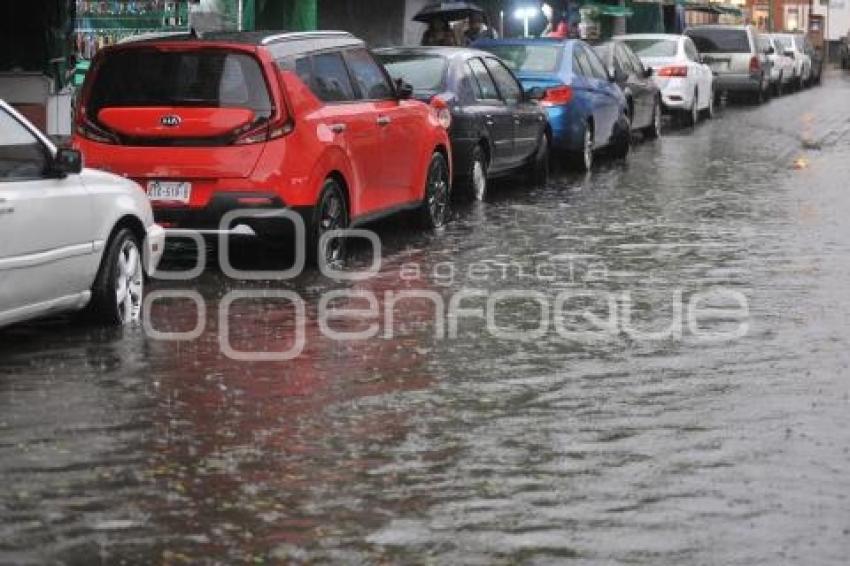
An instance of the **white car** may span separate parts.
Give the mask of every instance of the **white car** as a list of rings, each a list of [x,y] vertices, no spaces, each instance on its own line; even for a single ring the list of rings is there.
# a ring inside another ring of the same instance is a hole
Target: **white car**
[[[795,62],[793,57],[786,53],[785,43],[781,41],[773,34],[769,35],[762,35],[771,51],[767,58],[772,62],[771,75],[771,84],[773,85],[775,94],[780,95],[786,87],[794,86],[797,75],[795,71]]]
[[[671,34],[629,34],[614,38],[625,42],[638,56],[646,67],[652,69],[652,75],[661,92],[663,104],[666,110],[680,114],[690,126],[697,123],[701,114],[710,118],[714,113],[714,77],[710,68],[701,62],[699,54],[694,43],[689,37]]]
[[[805,52],[805,39],[803,35],[790,33],[777,33],[771,35],[777,44],[782,47],[782,52],[793,60],[794,64],[794,79],[796,88],[802,88],[810,82],[812,71],[812,64],[811,57]]]
[[[82,168],[82,155],[73,149],[58,149],[22,116],[0,99],[0,326],[55,313],[87,309],[101,322],[119,325],[137,321],[141,315],[145,268],[154,269],[163,253],[165,231],[154,222],[151,207],[143,190],[132,181],[104,172]]]

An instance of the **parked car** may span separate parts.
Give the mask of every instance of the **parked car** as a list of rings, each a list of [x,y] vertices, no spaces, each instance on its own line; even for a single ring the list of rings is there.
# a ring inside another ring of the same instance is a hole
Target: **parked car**
[[[760,37],[765,48],[769,48],[770,53],[768,57],[771,63],[771,85],[773,89],[773,94],[779,96],[788,88],[793,87],[794,79],[794,62],[793,58],[786,54],[782,43],[772,35],[766,34],[762,34]]]
[[[111,174],[82,168],[82,155],[74,149],[58,149],[20,114],[0,99],[0,262],[0,327],[49,314],[86,309],[99,321],[118,325],[136,321],[141,317],[145,269],[156,267],[164,245],[164,230],[154,223],[151,207],[136,183]]]
[[[456,180],[453,189],[480,200],[485,197],[489,178],[525,170],[536,183],[545,182],[548,173],[550,132],[546,113],[536,101],[531,99],[505,64],[486,52],[473,49],[442,47],[407,47],[376,50],[376,55],[394,79],[412,85],[414,97],[429,104],[440,99],[447,107],[450,114],[450,135]]]
[[[629,154],[631,137],[625,97],[591,47],[581,40],[523,39],[499,40],[487,39],[476,42],[474,46],[492,53],[503,60],[515,73],[526,90],[541,98],[540,103],[546,108],[552,135],[552,144],[555,149],[566,151],[569,159],[577,169],[588,170],[592,167],[595,151],[607,147],[616,158],[624,158]]]
[[[750,25],[702,25],[688,28],[684,33],[693,40],[704,62],[710,67],[715,76],[716,89],[728,93],[749,95],[756,103],[761,103],[769,98],[770,90],[771,64],[769,58],[770,48],[762,41],[756,28]]]
[[[615,39],[593,46],[616,83],[622,90],[626,98],[629,119],[632,131],[641,131],[647,138],[654,139],[660,136],[661,130],[662,106],[660,90],[652,77],[652,69],[646,68],[638,57],[625,42]]]
[[[809,67],[807,63],[808,58],[802,52],[798,52],[795,48],[795,43],[792,34],[775,33],[771,35],[775,48],[784,55],[791,61],[791,72],[790,87],[798,90],[803,87],[804,81],[804,76],[807,75]]]
[[[811,76],[808,85],[819,85],[821,81],[823,66],[825,58],[822,39],[818,45],[813,44],[809,36],[803,36],[803,50],[809,57],[811,61]]]
[[[74,143],[92,164],[127,176],[144,185],[158,221],[170,227],[216,230],[228,211],[253,208],[258,217],[243,222],[263,237],[281,237],[281,220],[268,218],[284,208],[302,215],[307,229],[307,258],[317,260],[321,235],[406,209],[415,209],[424,224],[437,228],[447,221],[451,181],[451,145],[441,115],[443,104],[429,106],[408,98],[412,91],[403,84],[399,89],[361,41],[346,32],[312,32],[298,33],[240,32],[206,34],[202,38],[191,34],[130,42],[106,48],[97,53],[77,107]],[[342,255],[344,242],[337,238],[323,250],[327,261],[336,262]]]
[[[850,69],[850,32],[848,34],[842,37],[841,40],[839,50],[839,57],[840,65],[842,69]]]
[[[661,93],[664,110],[677,115],[688,125],[695,125],[702,115],[709,117],[713,116],[715,109],[715,96],[714,77],[709,67],[703,64],[692,40],[685,36],[669,34],[632,34],[615,37],[615,39],[624,43],[638,56],[644,66],[651,70],[652,76]]]

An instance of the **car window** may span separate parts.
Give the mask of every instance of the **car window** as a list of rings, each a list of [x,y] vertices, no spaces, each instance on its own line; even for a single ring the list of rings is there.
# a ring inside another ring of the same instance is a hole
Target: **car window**
[[[696,45],[699,52],[706,53],[749,53],[751,50],[748,33],[745,29],[714,28],[710,27],[704,28],[692,28],[685,31],[686,35],[690,37]]]
[[[685,54],[688,60],[696,62],[699,61],[699,55],[695,45],[693,41],[689,38],[685,38],[684,42],[683,42]]]
[[[517,104],[522,98],[522,90],[519,84],[510,71],[499,60],[488,58],[485,61],[486,66],[495,80],[498,89],[504,100],[510,104]]]
[[[668,39],[625,39],[624,42],[640,57],[676,57],[678,50],[678,46],[677,41]]]
[[[582,45],[582,51],[586,52],[586,57],[590,67],[591,72],[594,78],[607,81],[609,77],[604,65],[596,54],[592,50],[586,49]]]
[[[401,54],[381,54],[377,55],[393,79],[400,79],[413,86],[414,92],[435,93],[445,90],[445,79],[448,63],[445,57],[438,55],[411,53]]]
[[[250,55],[217,50],[179,51],[164,51],[142,48],[114,52],[105,57],[97,70],[86,112],[96,118],[100,110],[109,107],[168,107],[199,106],[215,108],[224,107],[247,108],[253,110],[258,121],[266,119],[271,115],[272,104],[264,77],[258,61]]]
[[[47,150],[36,136],[9,114],[4,111],[0,110],[0,154],[0,182],[31,180],[42,178],[47,167]]]
[[[623,50],[627,55],[632,62],[632,65],[638,75],[641,75],[645,73],[645,69],[643,64],[638,56],[625,44],[623,44]]]
[[[622,46],[617,45],[615,51],[615,68],[619,68],[619,70],[626,74],[635,74],[636,70],[631,60],[626,53]]]
[[[351,71],[352,76],[359,90],[361,98],[369,100],[381,100],[395,98],[395,92],[389,81],[385,72],[375,61],[366,49],[356,49],[345,52],[345,59]]]
[[[351,80],[340,53],[336,52],[318,54],[312,57],[312,71],[307,84],[318,98],[326,102],[341,102],[354,100],[355,96]],[[307,64],[302,63],[302,73],[308,71]],[[296,61],[296,72],[298,72],[298,65]]]
[[[499,100],[499,94],[492,78],[480,58],[472,58],[467,62],[473,74],[475,86],[477,86],[476,93],[476,98],[480,100]]]

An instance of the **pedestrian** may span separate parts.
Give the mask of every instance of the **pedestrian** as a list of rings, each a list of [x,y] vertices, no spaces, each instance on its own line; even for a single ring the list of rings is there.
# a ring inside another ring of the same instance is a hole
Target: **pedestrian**
[[[479,12],[471,12],[468,18],[468,26],[463,35],[464,45],[469,46],[479,39],[497,39],[498,35],[495,31],[485,24],[483,15]]]
[[[457,40],[447,21],[441,18],[435,18],[429,21],[428,26],[422,37],[421,45],[426,46],[457,46]]]

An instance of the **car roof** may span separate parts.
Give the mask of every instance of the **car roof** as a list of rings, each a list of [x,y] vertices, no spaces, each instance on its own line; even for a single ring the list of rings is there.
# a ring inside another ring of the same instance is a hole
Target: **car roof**
[[[545,38],[516,38],[512,39],[481,39],[475,42],[473,46],[478,47],[501,45],[566,45],[579,40],[573,39]]]
[[[492,54],[479,49],[463,47],[425,46],[399,46],[374,49],[375,54],[396,54],[400,55],[413,54],[426,54],[440,56],[449,59],[467,59],[471,57],[492,56]]]
[[[613,39],[622,41],[629,39],[659,39],[675,41],[679,40],[684,36],[677,34],[642,33],[644,34],[627,34],[614,36]]]

